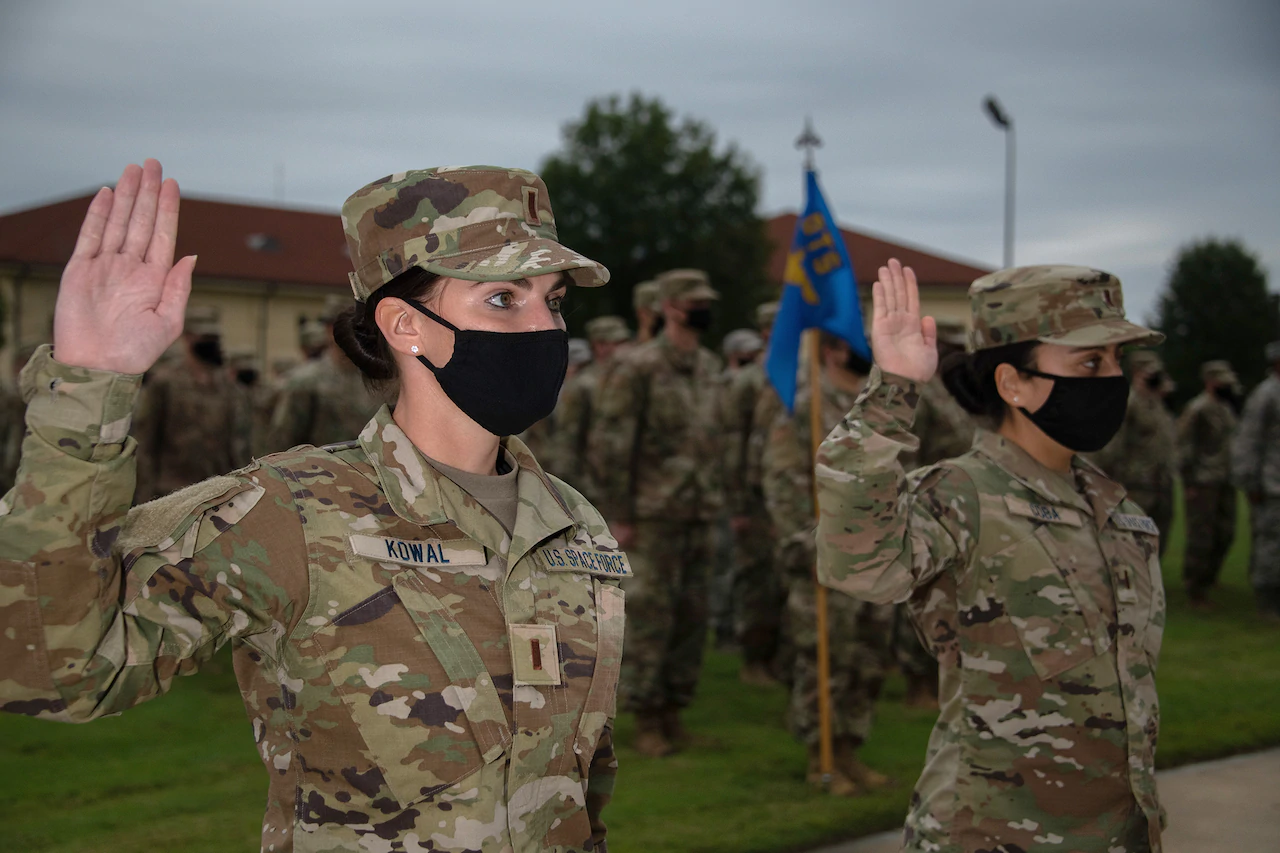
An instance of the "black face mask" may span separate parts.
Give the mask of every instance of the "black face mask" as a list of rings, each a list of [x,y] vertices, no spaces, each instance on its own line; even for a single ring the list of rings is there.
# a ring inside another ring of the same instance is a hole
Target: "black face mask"
[[[1148,376],[1145,381],[1146,386],[1151,390],[1156,391],[1160,390],[1164,382],[1164,376],[1163,372],[1157,372]]]
[[[690,308],[685,311],[686,325],[691,329],[698,331],[706,331],[711,327],[713,320],[712,312],[710,308]]]
[[[666,322],[664,316],[660,314],[656,318],[653,324],[653,330],[652,334],[656,335],[660,333],[664,327]]]
[[[420,354],[417,359],[433,372],[443,391],[460,410],[489,432],[500,437],[518,434],[553,413],[568,367],[568,333],[559,329],[529,332],[497,332],[461,329],[413,300],[405,301],[431,319],[454,332],[454,346],[451,358],[444,366],[436,367]]]
[[[1241,407],[1241,402],[1238,394],[1236,394],[1233,388],[1226,386],[1218,386],[1214,388],[1213,394],[1219,400],[1227,404],[1238,413]]]
[[[258,375],[257,370],[251,369],[243,369],[236,372],[236,378],[239,383],[247,386],[251,386],[257,383]]]
[[[210,366],[220,366],[224,363],[221,345],[219,340],[215,338],[197,340],[192,345],[192,351],[196,358]]]
[[[1119,430],[1125,418],[1129,393],[1129,381],[1122,375],[1107,377],[1063,377],[1021,367],[1020,372],[1052,380],[1054,384],[1049,396],[1041,407],[1033,413],[1024,408],[1018,409],[1050,438],[1071,450],[1083,453],[1095,452],[1102,449]]]
[[[845,367],[852,372],[860,376],[868,376],[871,370],[872,363],[865,359],[851,348],[847,357]]]

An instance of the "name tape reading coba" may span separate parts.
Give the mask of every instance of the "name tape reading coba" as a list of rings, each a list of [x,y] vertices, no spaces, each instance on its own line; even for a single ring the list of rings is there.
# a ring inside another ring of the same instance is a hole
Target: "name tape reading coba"
[[[542,556],[548,567],[553,570],[576,571],[611,577],[631,577],[632,573],[628,558],[624,552],[605,552],[573,546],[551,546],[540,549]]]

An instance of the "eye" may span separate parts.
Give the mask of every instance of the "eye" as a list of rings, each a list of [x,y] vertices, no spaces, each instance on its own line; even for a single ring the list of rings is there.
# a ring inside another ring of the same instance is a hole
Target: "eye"
[[[547,304],[552,313],[558,314],[562,313],[562,308],[565,297],[563,294],[555,294],[547,298]]]
[[[512,307],[513,299],[512,291],[506,290],[494,293],[485,299],[486,302],[496,308],[504,309],[508,309]]]

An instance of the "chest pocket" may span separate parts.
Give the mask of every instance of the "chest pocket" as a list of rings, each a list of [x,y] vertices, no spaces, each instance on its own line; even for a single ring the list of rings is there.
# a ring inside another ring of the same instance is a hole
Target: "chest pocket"
[[[992,558],[988,569],[993,598],[1001,602],[1019,642],[1038,679],[1049,680],[1108,650],[1111,641],[1095,597],[1082,578],[1089,572],[1105,580],[1100,554],[1080,516],[1059,514],[1054,518],[1031,518],[1031,530],[1014,545]]]
[[[322,648],[325,665],[386,784],[402,808],[453,785],[501,756],[511,739],[510,723],[493,678],[458,618],[457,609],[468,603],[451,594],[452,611],[422,578],[412,569],[398,572],[390,586],[343,613],[313,635],[313,641]],[[479,597],[475,620],[466,614],[472,631],[505,638],[500,613],[486,593]]]

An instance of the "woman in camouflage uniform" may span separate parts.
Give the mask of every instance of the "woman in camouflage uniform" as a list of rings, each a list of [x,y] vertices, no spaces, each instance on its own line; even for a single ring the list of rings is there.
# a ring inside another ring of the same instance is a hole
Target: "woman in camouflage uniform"
[[[940,714],[908,816],[903,850],[942,853],[1058,851],[1125,853],[1160,850],[1161,816],[1153,775],[1158,719],[1154,672],[1165,618],[1156,527],[1115,483],[1077,454],[1100,449],[1122,422],[1129,389],[1118,364],[1121,344],[1158,341],[1158,335],[1125,321],[1120,283],[1106,273],[1079,267],[1029,267],[997,272],[973,283],[967,353],[948,362],[942,374],[949,389],[966,409],[987,422],[969,453],[905,475],[897,457],[916,446],[910,427],[921,390],[937,370],[936,324],[920,315],[915,276],[893,260],[874,285],[873,349],[877,365],[866,389],[817,454],[819,578],[836,589],[876,602],[909,601],[912,615],[940,662]]]
[[[400,172],[355,192],[343,208],[358,303],[341,318],[338,338],[368,378],[400,384],[396,412],[383,407],[353,442],[284,452],[131,510],[135,465],[129,418],[142,374],[180,333],[195,257],[173,261],[178,211],[178,187],[150,160],[95,196],[61,283],[53,350],[45,346],[25,372],[28,428],[17,485],[0,504],[0,703],[5,711],[77,723],[123,710],[166,691],[175,675],[191,673],[229,641],[258,749],[271,780],[262,834],[263,851],[580,851],[605,849],[601,809],[610,796],[615,769],[611,733],[623,633],[623,596],[616,584],[630,569],[598,513],[575,491],[546,473],[513,434],[548,412],[564,377],[566,338],[559,308],[568,283],[603,285],[608,271],[559,244],[544,183],[529,172],[481,167]]]

